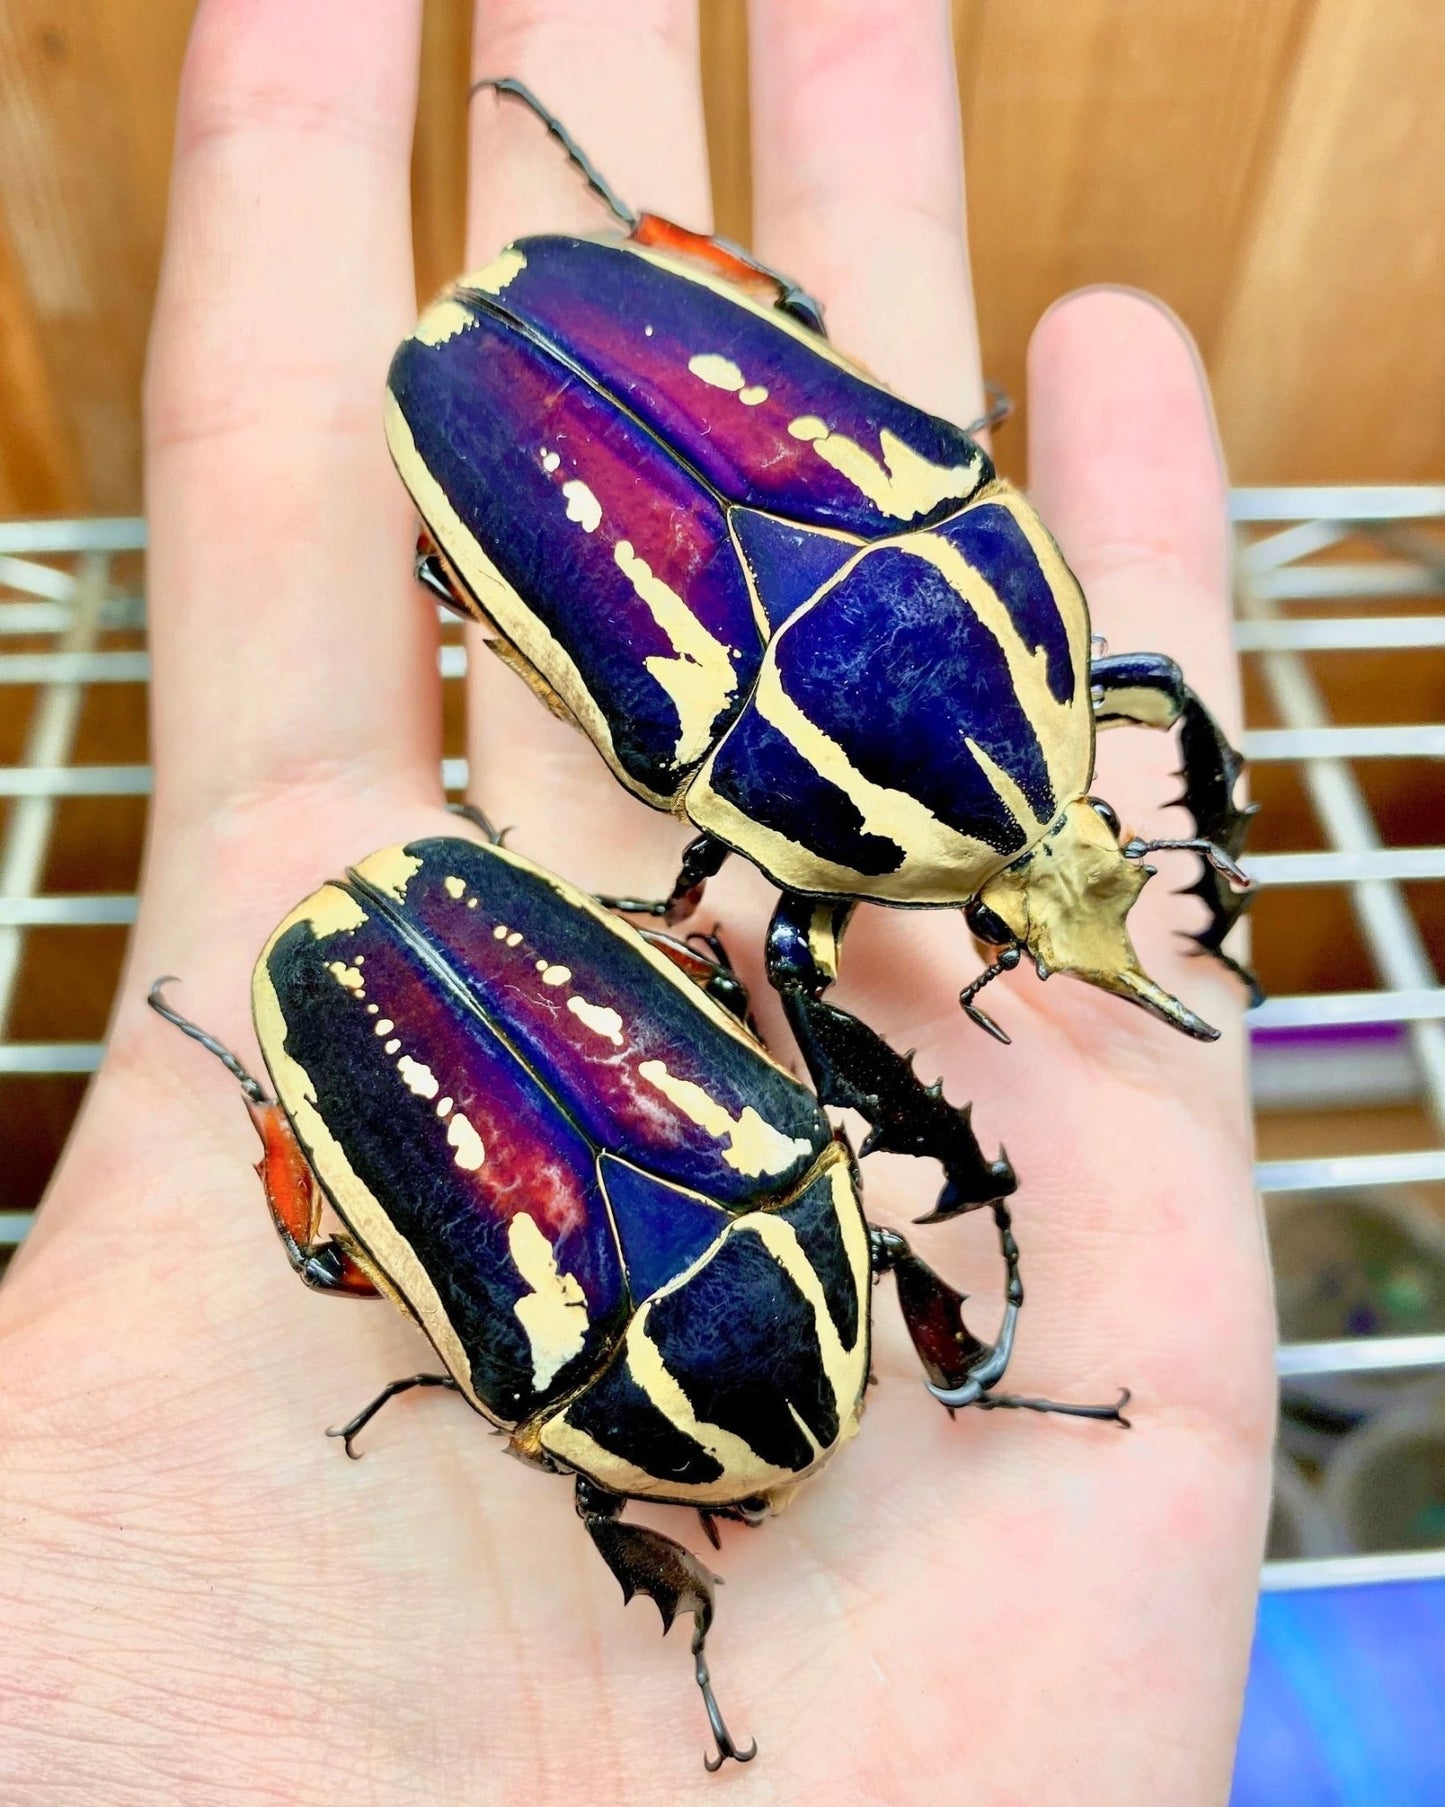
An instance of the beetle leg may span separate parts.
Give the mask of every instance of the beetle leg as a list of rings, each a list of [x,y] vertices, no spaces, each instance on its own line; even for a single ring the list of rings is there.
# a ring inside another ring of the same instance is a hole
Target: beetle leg
[[[220,1060],[241,1086],[251,1118],[263,1145],[263,1156],[256,1169],[262,1180],[267,1204],[293,1270],[314,1290],[357,1298],[374,1298],[383,1294],[372,1268],[358,1247],[346,1235],[318,1239],[323,1196],[315,1175],[279,1103],[273,1099],[228,1048],[165,1002],[163,988],[171,979],[162,977],[154,983],[147,997],[152,1009]]]
[[[328,1428],[326,1436],[343,1440],[347,1456],[358,1461],[360,1457],[353,1447],[354,1438],[392,1398],[416,1388],[442,1388],[459,1391],[458,1383],[448,1374],[420,1373],[416,1375],[392,1381],[366,1406],[342,1426]]]
[[[637,914],[658,917],[671,924],[685,919],[695,911],[703,896],[706,880],[718,872],[731,851],[726,845],[705,834],[697,837],[685,849],[681,866],[669,896],[662,900],[648,900],[600,895],[597,900],[606,907],[625,914]]]
[[[383,1294],[370,1263],[349,1236],[318,1237],[324,1194],[280,1104],[273,1100],[260,1105],[248,1099],[248,1109],[264,1150],[256,1169],[277,1231],[293,1269],[308,1287],[322,1293],[361,1298],[376,1298]]]
[[[1005,1155],[986,1160],[971,1127],[969,1106],[957,1107],[944,1100],[940,1085],[925,1086],[907,1060],[858,1018],[824,1001],[822,994],[836,978],[838,946],[854,905],[784,892],[768,929],[767,975],[779,995],[820,1100],[826,1105],[858,1110],[872,1126],[860,1152],[888,1151],[938,1159],[946,1180],[935,1209],[919,1222],[937,1222],[983,1205],[995,1205],[1016,1190],[1017,1180]],[[1005,1213],[999,1222],[1006,1262],[1009,1258]]]
[[[1126,1388],[1113,1405],[1078,1404],[992,1392],[1009,1365],[1022,1295],[1018,1272],[1018,1251],[1010,1233],[1003,1231],[1011,1250],[1007,1302],[998,1340],[989,1346],[968,1331],[961,1312],[966,1296],[955,1290],[914,1254],[906,1239],[893,1230],[869,1226],[874,1274],[893,1272],[902,1316],[925,1372],[928,1388],[951,1412],[969,1404],[985,1409],[1023,1409],[1117,1422],[1127,1429],[1122,1410],[1131,1396]]]
[[[737,974],[717,935],[694,935],[682,940],[658,931],[643,928],[639,932],[644,940],[675,965],[706,994],[761,1040],[749,1007],[749,994],[745,984]],[[711,951],[706,956],[691,944],[700,940]]]
[[[1193,816],[1202,846],[1202,873],[1186,893],[1201,898],[1210,916],[1204,929],[1189,937],[1201,951],[1213,955],[1246,983],[1255,1005],[1264,997],[1253,974],[1223,951],[1222,942],[1251,902],[1249,890],[1238,888],[1238,859],[1245,846],[1256,805],[1236,806],[1234,791],[1244,763],[1206,707],[1189,688],[1178,665],[1163,654],[1139,653],[1098,657],[1090,663],[1091,686],[1096,723],[1101,729],[1125,723],[1167,730],[1179,725],[1184,791],[1178,800]],[[1141,855],[1152,844],[1138,843]]]
[[[751,1529],[759,1527],[768,1515],[769,1509],[766,1501],[759,1497],[730,1505],[698,1508],[698,1517],[703,1529],[714,1549],[721,1549],[721,1539],[717,1529],[717,1520],[740,1523]]]
[[[978,434],[1000,425],[1014,413],[1014,402],[1012,396],[999,385],[987,380],[984,386],[988,405],[985,413],[970,422],[962,430],[969,438],[976,438]]]
[[[416,581],[452,612],[469,620],[476,619],[476,611],[464,598],[452,576],[429,530],[423,525],[419,531],[415,550],[413,570]]]
[[[626,1602],[640,1592],[649,1595],[658,1607],[666,1634],[680,1612],[690,1612],[694,1618],[693,1651],[695,1674],[718,1750],[715,1757],[705,1756],[705,1766],[713,1773],[729,1758],[746,1763],[756,1755],[757,1745],[751,1741],[746,1749],[739,1748],[729,1732],[715,1699],[704,1651],[714,1609],[714,1588],[721,1581],[680,1544],[648,1528],[621,1522],[624,1499],[579,1476],[576,1491],[576,1508],[599,1552],[620,1584]]]

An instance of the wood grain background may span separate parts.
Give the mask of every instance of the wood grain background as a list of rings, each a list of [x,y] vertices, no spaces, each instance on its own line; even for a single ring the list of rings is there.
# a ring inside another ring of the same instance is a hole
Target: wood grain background
[[[1218,393],[1223,433],[1236,482],[1411,479],[1445,473],[1445,220],[1439,175],[1445,164],[1445,20],[1437,0],[954,0],[976,271],[989,373],[1018,393],[1026,338],[1043,307],[1071,286],[1105,279],[1148,286],[1173,305],[1198,337]],[[0,514],[134,510],[140,498],[138,388],[163,224],[174,98],[193,0],[2,0],[0,37]],[[470,8],[466,0],[429,0],[415,180],[419,289],[429,293],[459,262],[462,134]],[[702,0],[706,87],[721,228],[746,239],[749,208],[744,0]]]

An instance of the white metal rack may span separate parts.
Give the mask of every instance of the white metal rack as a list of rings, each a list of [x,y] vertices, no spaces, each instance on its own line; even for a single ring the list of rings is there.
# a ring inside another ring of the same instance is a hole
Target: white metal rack
[[[1272,998],[1250,1020],[1260,1028],[1405,1024],[1418,1092],[1435,1124],[1432,1146],[1375,1154],[1262,1162],[1256,1175],[1264,1193],[1445,1183],[1445,994],[1401,885],[1445,879],[1445,845],[1401,848],[1384,845],[1351,766],[1358,759],[1445,757],[1445,724],[1334,725],[1305,657],[1308,652],[1393,649],[1403,654],[1445,650],[1445,612],[1390,614],[1394,599],[1445,598],[1445,542],[1422,530],[1445,520],[1445,486],[1250,488],[1234,492],[1231,510],[1240,529],[1238,646],[1258,660],[1281,726],[1247,732],[1243,749],[1252,763],[1295,762],[1327,845],[1323,850],[1254,855],[1250,867],[1264,886],[1348,885],[1360,931],[1381,982],[1372,992]],[[107,647],[106,639],[144,626],[143,602],[113,586],[114,561],[145,546],[142,520],[100,519],[0,524],[0,700],[33,686],[34,698],[20,762],[0,768],[0,798],[11,800],[0,838],[0,1076],[89,1073],[99,1064],[100,1044],[15,1042],[7,1030],[27,930],[131,922],[136,900],[122,894],[54,895],[42,889],[57,804],[64,798],[147,795],[151,776],[144,765],[76,765],[71,755],[87,686],[145,683],[150,669],[145,651]],[[1445,1334],[1285,1345],[1278,1354],[1281,1376],[1445,1367]],[[1270,1587],[1445,1576],[1444,1551],[1267,1565],[1263,1582]],[[0,1244],[18,1243],[28,1226],[28,1212],[0,1210]],[[466,649],[450,643],[441,649],[442,676],[454,682],[465,673]],[[1346,562],[1333,550],[1364,534],[1371,557]],[[450,791],[466,783],[465,762],[450,760],[442,773]],[[6,651],[21,638],[48,642],[41,650]]]

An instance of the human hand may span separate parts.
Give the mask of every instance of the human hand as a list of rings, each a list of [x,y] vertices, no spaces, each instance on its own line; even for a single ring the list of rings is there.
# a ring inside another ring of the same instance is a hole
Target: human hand
[[[203,0],[182,95],[173,206],[148,393],[155,798],[140,920],[108,1055],[36,1230],[0,1294],[0,1585],[12,1798],[83,1801],[677,1802],[725,1785],[754,1801],[1219,1802],[1227,1785],[1264,1520],[1273,1393],[1266,1263],[1252,1191],[1239,998],[1230,980],[1171,951],[1194,906],[1153,887],[1134,916],[1147,966],[1227,1032],[1204,1048],[1080,984],[1013,974],[988,994],[1012,1050],[970,1029],[954,1000],[973,963],[956,914],[860,911],[838,995],[968,1098],[986,1150],[1004,1142],[1022,1179],[1016,1213],[1029,1298],[1009,1384],[1068,1399],[1134,1388],[1133,1429],[967,1411],[952,1422],[925,1393],[885,1282],[876,1296],[876,1375],[862,1434],[774,1523],[726,1533],[712,1667],[734,1730],[761,1742],[759,1762],[709,1783],[685,1650],[621,1601],[574,1517],[569,1489],[506,1462],[457,1400],[418,1394],[377,1422],[357,1465],[319,1434],[426,1357],[414,1328],[383,1308],[322,1304],[288,1281],[249,1168],[256,1148],[226,1075],[143,1009],[150,980],[178,971],[182,1006],[255,1061],[245,1004],[250,963],[273,924],[306,891],[374,847],[457,828],[440,795],[435,621],[410,582],[411,511],[383,449],[380,398],[389,352],[413,320],[407,178],[420,8],[410,0]],[[846,0],[826,11],[758,0],[752,34],[757,250],[826,301],[832,337],[911,398],[960,421],[981,412],[945,7]],[[1197,363],[1169,317],[1140,297],[1101,291],[1066,301],[1040,325],[1030,358],[1031,486],[1113,645],[1170,651],[1226,721],[1235,708],[1222,476]],[[626,11],[495,0],[478,25],[477,72],[520,74],[562,115],[622,193],[693,226],[709,219],[693,9],[682,0]],[[679,832],[612,784],[593,751],[480,656],[470,682],[475,793],[523,851],[590,887],[661,893],[675,868]],[[471,262],[523,230],[598,224],[575,176],[524,113],[484,100],[474,109]],[[1157,736],[1109,735],[1101,789],[1137,827],[1166,828],[1168,749]],[[784,1038],[757,964],[770,893],[735,860],[707,895],[775,1041]],[[987,1335],[997,1262],[982,1226],[914,1232],[919,1252],[975,1292],[969,1322]],[[936,1170],[879,1156],[864,1165],[870,1216],[902,1223],[932,1201]]]

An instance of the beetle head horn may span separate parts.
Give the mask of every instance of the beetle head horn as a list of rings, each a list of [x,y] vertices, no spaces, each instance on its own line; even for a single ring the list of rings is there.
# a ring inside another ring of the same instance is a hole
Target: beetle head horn
[[[1068,972],[1134,1003],[1198,1040],[1215,1040],[1220,1033],[1144,973],[1126,927],[1126,917],[1154,869],[1126,855],[1109,824],[1087,797],[1071,801],[1045,839],[983,886],[979,901],[999,918],[1045,973]]]

